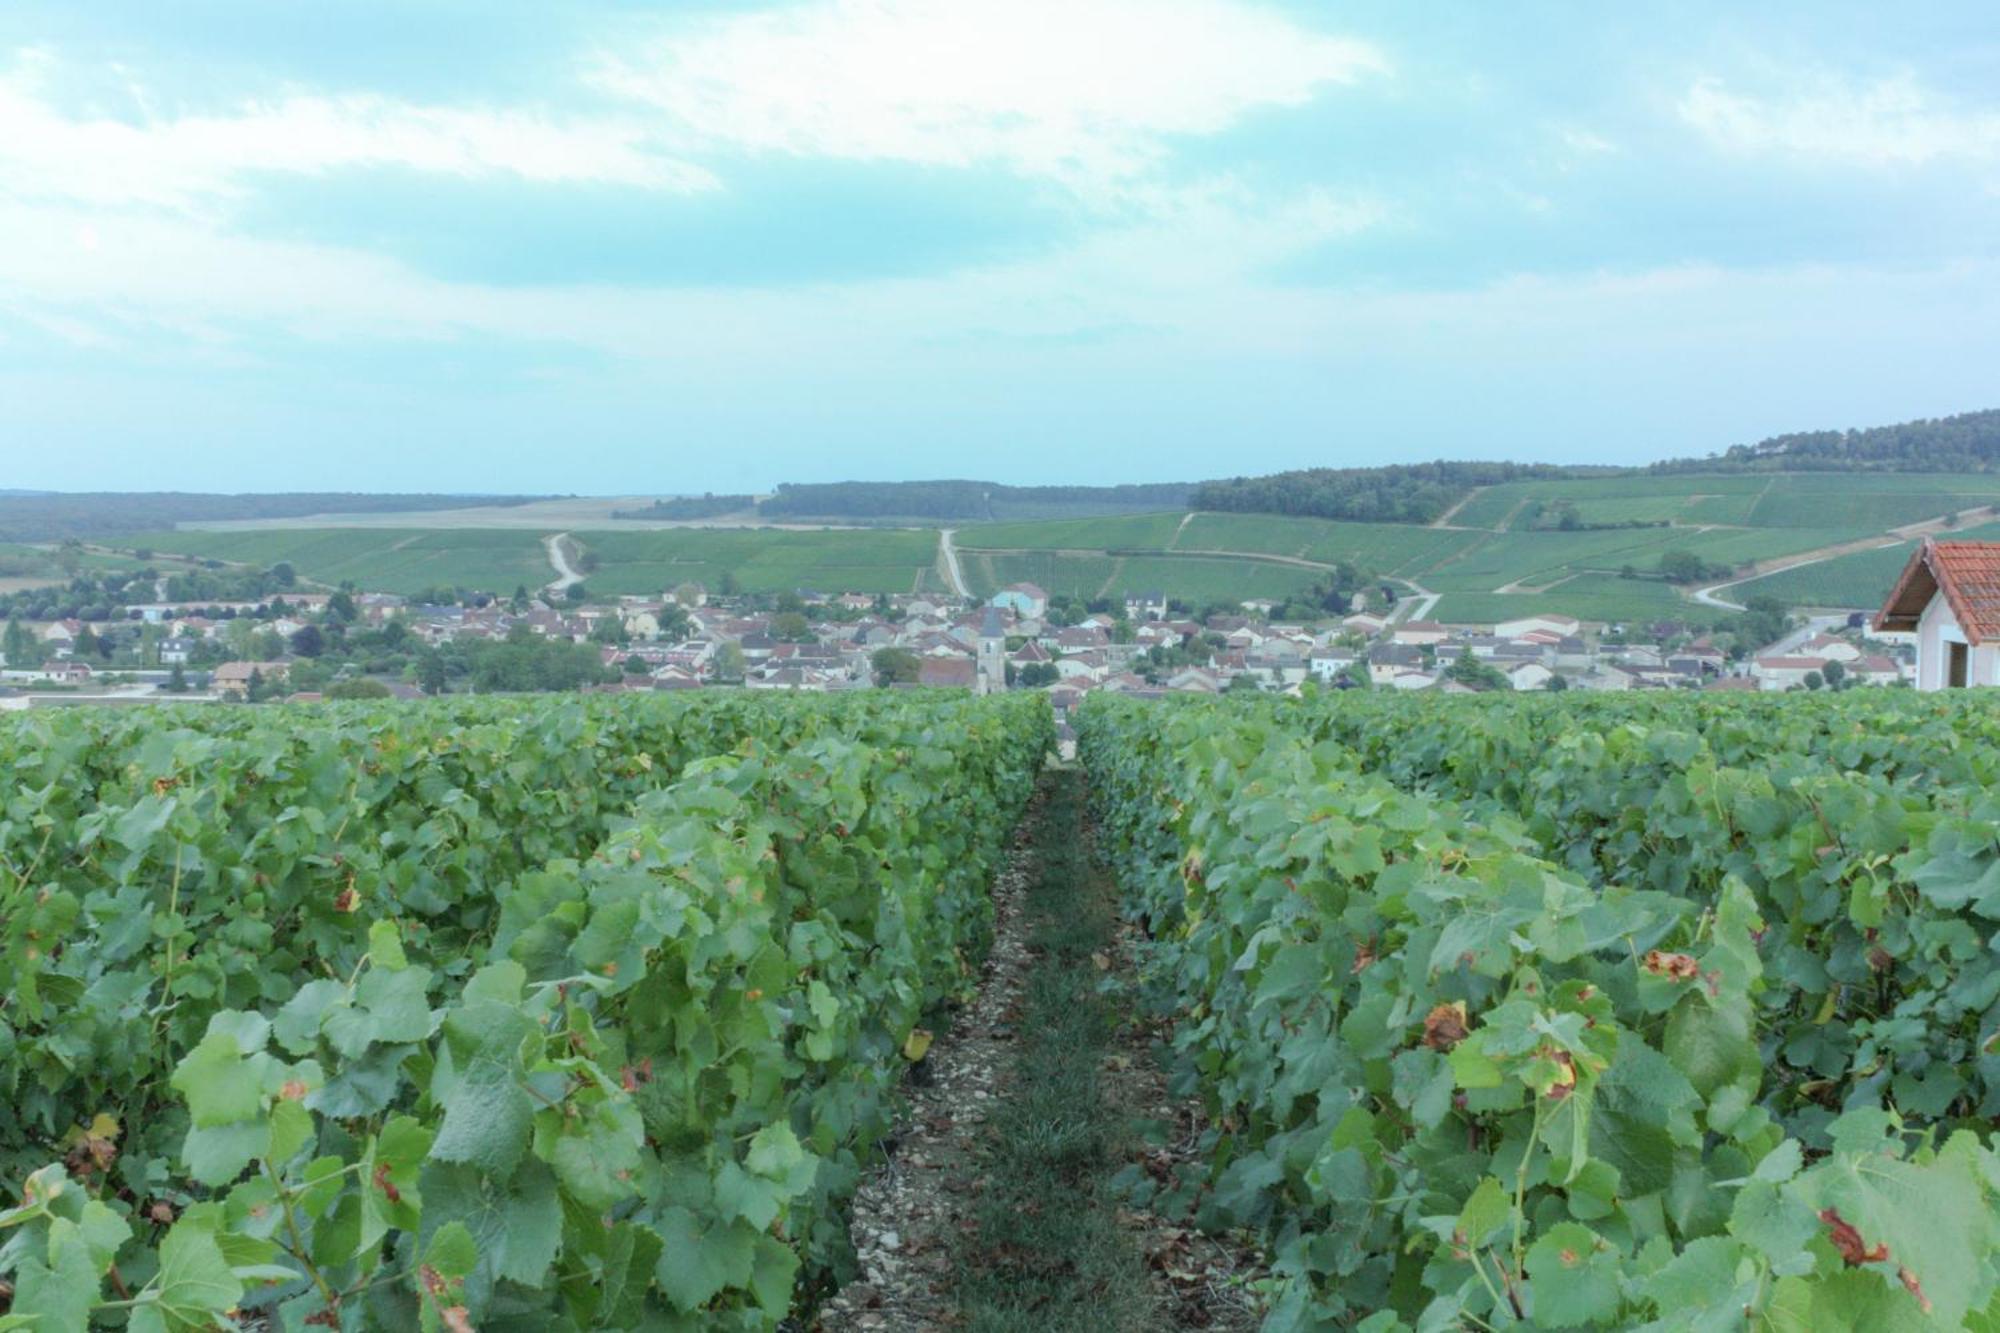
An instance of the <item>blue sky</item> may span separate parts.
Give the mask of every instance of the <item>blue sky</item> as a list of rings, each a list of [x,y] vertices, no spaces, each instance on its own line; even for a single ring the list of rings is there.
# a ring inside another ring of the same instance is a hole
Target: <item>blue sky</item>
[[[16,1],[0,11],[0,487],[644,492],[763,489],[783,480],[976,476],[1012,481],[1118,482],[1444,457],[1625,462],[1713,450],[1783,430],[1865,424],[2000,405],[2000,27],[1987,0],[1891,7],[1835,0],[1612,6],[1129,0],[806,0],[777,4],[201,0]]]

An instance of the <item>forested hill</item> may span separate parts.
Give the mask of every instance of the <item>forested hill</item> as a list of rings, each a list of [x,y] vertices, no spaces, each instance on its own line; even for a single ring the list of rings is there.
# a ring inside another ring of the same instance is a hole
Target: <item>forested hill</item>
[[[0,540],[38,542],[164,530],[183,522],[297,517],[325,513],[378,513],[521,504],[532,498],[433,494],[279,493],[268,494],[0,492]]]
[[[1794,433],[1773,437],[1754,444],[1734,446],[1722,455],[1706,458],[1673,460],[1652,466],[1654,472],[1760,471],[1807,471],[1986,472],[2000,469],[2000,409],[1867,428]]]
[[[1319,468],[1208,482],[1194,488],[1189,506],[1197,510],[1266,513],[1366,522],[1428,523],[1442,516],[1474,487],[1517,481],[1611,475],[1619,469],[1484,462],[1437,462],[1369,468]]]
[[[1732,448],[1722,455],[1664,461],[1645,469],[1450,461],[1368,468],[1307,469],[1203,483],[1192,490],[1192,509],[1265,513],[1355,521],[1427,524],[1445,514],[1474,488],[1508,482],[1654,473],[1833,472],[1975,473],[2000,471],[2000,409],[1861,429],[1788,434]]]
[[[959,521],[1020,520],[1086,517],[1187,508],[1192,487],[1186,483],[1161,483],[1102,487],[1080,486],[1010,486],[970,479],[902,482],[854,482],[782,485],[757,507],[761,516],[772,519],[904,520]]]

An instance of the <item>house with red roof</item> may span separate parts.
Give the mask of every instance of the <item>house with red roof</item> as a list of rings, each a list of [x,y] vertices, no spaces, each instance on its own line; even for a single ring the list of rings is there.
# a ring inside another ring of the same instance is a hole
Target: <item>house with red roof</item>
[[[1874,621],[1876,631],[1914,632],[1917,642],[1917,688],[1922,690],[2000,685],[2000,543],[1926,540],[1912,556]]]
[[[929,687],[972,688],[976,679],[976,661],[971,655],[954,656],[924,656],[920,663],[918,684]]]

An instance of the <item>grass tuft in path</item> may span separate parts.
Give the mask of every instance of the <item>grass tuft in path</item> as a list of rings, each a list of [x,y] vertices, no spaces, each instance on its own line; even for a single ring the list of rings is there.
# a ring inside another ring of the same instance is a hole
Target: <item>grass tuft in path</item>
[[[960,1297],[969,1329],[985,1333],[1139,1330],[1161,1326],[1147,1272],[1118,1216],[1109,1182],[1115,1171],[1124,1122],[1103,1096],[1098,1074],[1117,1027],[1117,1014],[1097,988],[1102,975],[1093,957],[1112,946],[1116,921],[1114,889],[1089,863],[1084,845],[1081,775],[1073,770],[1049,774],[1049,800],[1035,843],[1036,868],[1024,911],[1034,963],[1024,991],[1014,1074],[992,1118],[993,1144],[982,1171],[986,1184],[974,1232],[960,1257]]]

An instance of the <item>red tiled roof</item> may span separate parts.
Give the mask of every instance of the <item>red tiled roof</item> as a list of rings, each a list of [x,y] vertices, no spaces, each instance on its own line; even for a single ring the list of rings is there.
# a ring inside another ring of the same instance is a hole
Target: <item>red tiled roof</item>
[[[2000,543],[1976,542],[1940,542],[1928,538],[1912,556],[1874,623],[1881,630],[1912,630],[1934,596],[1942,592],[1967,641],[1975,646],[2000,637]]]
[[[937,658],[927,656],[920,664],[919,684],[930,686],[954,686],[969,687],[974,683],[976,674],[975,661],[970,657]]]

